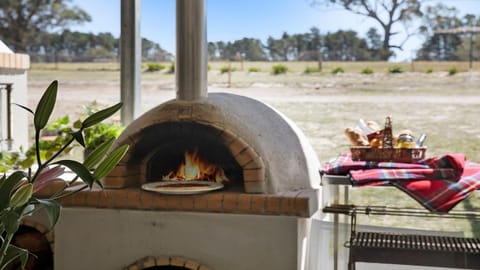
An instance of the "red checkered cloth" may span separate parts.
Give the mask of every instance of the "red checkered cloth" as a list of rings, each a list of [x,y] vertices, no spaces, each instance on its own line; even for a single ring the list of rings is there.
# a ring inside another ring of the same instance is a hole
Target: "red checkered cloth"
[[[439,212],[448,212],[458,203],[467,197],[472,192],[480,187],[480,164],[468,162],[463,154],[449,154],[423,160],[415,163],[378,162],[352,161],[350,154],[344,154],[324,165],[321,170],[321,174],[344,175],[350,175],[354,186],[376,186],[393,185],[409,195],[430,211]]]

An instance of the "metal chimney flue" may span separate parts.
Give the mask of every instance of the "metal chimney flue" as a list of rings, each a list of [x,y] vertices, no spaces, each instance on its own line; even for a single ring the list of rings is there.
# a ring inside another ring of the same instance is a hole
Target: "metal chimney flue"
[[[181,100],[190,101],[202,99],[207,97],[207,49],[206,26],[206,9],[204,0],[176,0],[176,64],[175,69],[176,75],[176,96],[177,100]]]

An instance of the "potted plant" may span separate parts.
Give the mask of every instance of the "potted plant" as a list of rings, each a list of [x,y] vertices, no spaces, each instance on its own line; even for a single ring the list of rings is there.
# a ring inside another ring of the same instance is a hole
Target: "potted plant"
[[[35,170],[30,167],[26,169],[11,168],[8,173],[0,177],[0,234],[1,238],[0,255],[0,270],[5,268],[15,260],[19,259],[24,269],[29,254],[28,250],[14,246],[11,242],[22,220],[27,216],[41,209],[46,211],[51,227],[55,226],[60,214],[60,208],[59,199],[96,185],[102,186],[101,179],[109,173],[122,158],[128,149],[128,145],[121,146],[112,151],[113,139],[108,140],[95,149],[83,162],[61,158],[60,156],[75,142],[85,147],[85,130],[98,124],[111,116],[121,108],[122,104],[120,103],[92,114],[82,121],[79,126],[72,128],[64,144],[54,153],[48,157],[41,157],[40,150],[42,142],[40,138],[41,133],[46,127],[55,105],[58,85],[58,81],[53,81],[42,96],[34,112],[26,107],[19,105],[33,115],[35,135],[34,149],[35,155]],[[71,182],[65,183],[64,187],[47,198],[39,198],[34,195],[53,181],[57,181],[67,168],[73,172],[76,176]],[[83,182],[82,186],[71,192],[65,190],[77,182]]]

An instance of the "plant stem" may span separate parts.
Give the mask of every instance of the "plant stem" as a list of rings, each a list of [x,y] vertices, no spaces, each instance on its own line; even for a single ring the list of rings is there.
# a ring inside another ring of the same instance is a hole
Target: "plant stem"
[[[85,185],[81,187],[82,188],[77,189],[72,192],[66,192],[60,195],[56,196],[53,196],[49,199],[57,200],[63,198],[67,196],[71,196],[77,193],[86,189],[87,187],[88,189],[88,185]]]
[[[6,265],[2,265],[4,264],[3,260],[4,261],[7,251],[8,248],[12,239],[13,239],[14,234],[12,233],[7,233],[6,237],[3,243],[2,244],[0,251],[0,265],[2,268],[3,270]]]

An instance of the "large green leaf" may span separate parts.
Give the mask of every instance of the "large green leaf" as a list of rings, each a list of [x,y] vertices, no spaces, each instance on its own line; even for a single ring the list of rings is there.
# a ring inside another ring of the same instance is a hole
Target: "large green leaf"
[[[55,200],[51,199],[36,199],[36,200],[46,211],[50,223],[51,229],[55,226],[58,221],[60,214],[61,207],[59,203]]]
[[[17,258],[19,258],[21,263],[21,269],[25,269],[28,258],[28,250],[20,248],[16,246],[10,244],[7,249],[6,254],[4,261],[8,263],[7,264],[12,262]]]
[[[100,179],[104,177],[109,174],[118,163],[121,160],[128,150],[129,146],[127,145],[123,145],[112,152],[100,163],[96,169],[93,174],[94,179]]]
[[[114,105],[103,110],[97,112],[91,115],[84,120],[82,124],[82,128],[84,129],[92,126],[98,123],[111,116],[115,113],[122,107],[122,103],[121,102]]]
[[[19,226],[20,215],[14,211],[10,211],[3,216],[2,217],[2,222],[5,226],[5,231],[10,234],[12,234],[16,232],[18,230]]]
[[[43,129],[46,125],[53,111],[55,105],[57,93],[58,83],[56,80],[52,82],[44,93],[37,106],[34,117],[34,126],[37,131]]]
[[[26,177],[26,176],[25,172],[21,171],[17,171],[13,173],[1,183],[0,188],[0,209],[4,209],[9,206],[10,201],[11,193],[13,189],[20,181],[21,180]]]
[[[59,164],[67,167],[70,169],[84,181],[90,188],[92,187],[94,182],[95,182],[95,179],[87,168],[82,164],[76,161],[72,160],[61,160],[54,163],[52,164]]]
[[[83,163],[84,165],[87,169],[91,169],[95,167],[105,156],[112,146],[114,142],[115,138],[111,138],[103,143],[98,147],[93,150],[86,158]]]

